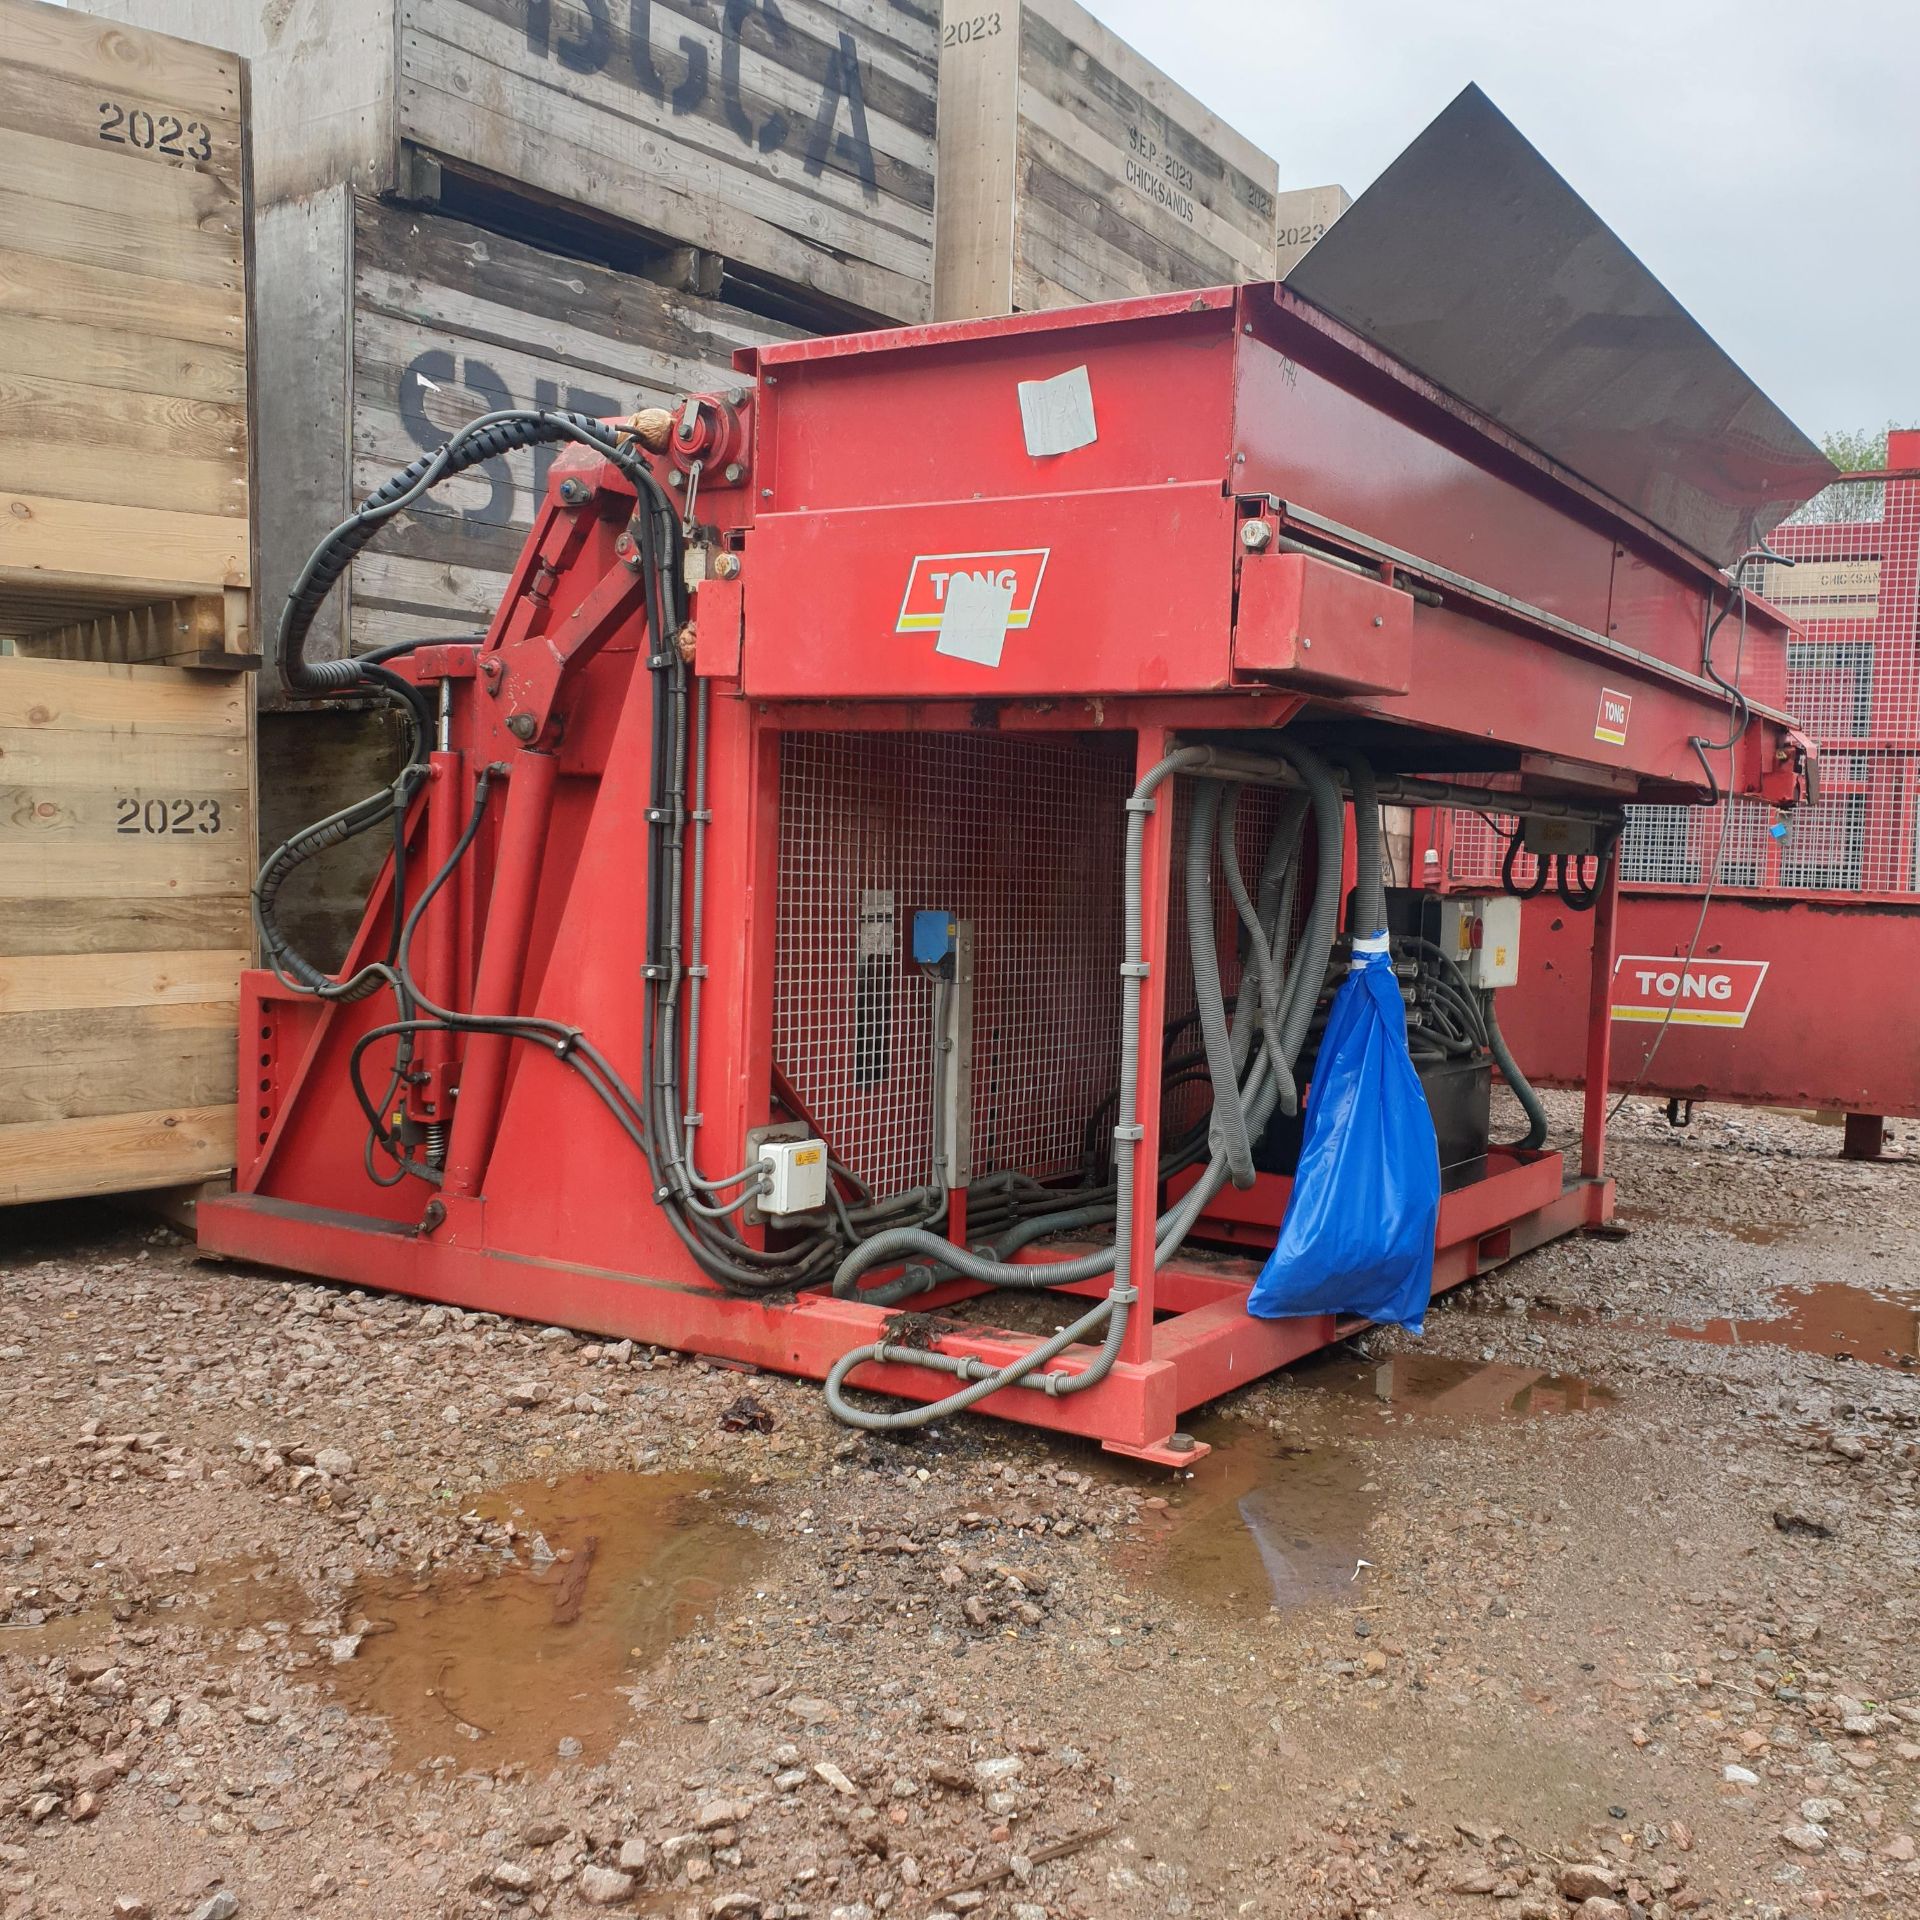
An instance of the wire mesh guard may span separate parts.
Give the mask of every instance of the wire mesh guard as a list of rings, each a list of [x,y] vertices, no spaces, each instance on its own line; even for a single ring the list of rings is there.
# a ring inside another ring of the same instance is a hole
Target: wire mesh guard
[[[1124,800],[1132,782],[1131,742],[1044,737],[787,733],[781,741],[779,867],[773,1022],[774,1059],[838,1158],[880,1195],[927,1182],[932,1148],[931,987],[910,959],[913,914],[934,909],[973,924],[973,1175],[1012,1168],[1043,1177],[1079,1169],[1085,1121],[1118,1083]]]
[[[1863,480],[1832,485],[1775,530],[1769,542],[1791,565],[1760,561],[1751,567],[1747,581],[1804,631],[1788,645],[1785,705],[1821,747],[1821,798],[1780,823],[1770,809],[1746,800],[1722,808],[1630,807],[1621,852],[1623,882],[1742,890],[1912,895],[1920,892],[1920,482]],[[1459,813],[1453,819],[1449,878],[1466,885],[1498,884],[1510,820]],[[1731,676],[1730,622],[1716,642],[1716,665]],[[1517,859],[1515,879],[1527,885],[1535,873],[1531,855]]]

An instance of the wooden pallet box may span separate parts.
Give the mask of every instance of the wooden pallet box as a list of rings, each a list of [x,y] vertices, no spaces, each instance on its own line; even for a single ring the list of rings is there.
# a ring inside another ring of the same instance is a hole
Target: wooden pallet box
[[[1352,204],[1352,198],[1341,185],[1330,185],[1284,191],[1277,198],[1275,225],[1276,241],[1274,276],[1283,280]]]
[[[319,540],[365,495],[477,414],[502,406],[562,406],[604,417],[730,383],[735,349],[793,336],[795,329],[653,281],[541,250],[500,234],[336,189],[260,210],[257,238],[260,261],[260,425],[264,443],[288,451],[261,475],[261,582],[272,621]],[[532,521],[554,450],[523,450],[449,482],[384,530],[325,604],[307,648],[320,659],[413,637],[482,631],[490,621]],[[263,680],[263,700],[279,699],[277,673]]]
[[[229,667],[250,651],[247,591],[251,578],[248,404],[248,81],[244,62],[229,54],[32,0],[0,0],[0,543],[0,636],[31,652],[129,659],[192,659],[207,653]]]
[[[937,318],[964,318],[1273,278],[1277,165],[1071,0],[1017,0],[994,10],[944,0],[941,32],[938,200],[934,298]]]
[[[855,315],[907,321],[927,318],[931,283],[937,30],[932,0],[436,0],[91,0],[98,10],[234,46],[255,63],[260,197],[271,202],[346,182],[379,196],[435,200],[444,170],[514,193],[533,195],[724,257],[735,272],[802,289]]]
[[[230,1170],[235,1156],[237,980],[252,951],[248,898],[255,856],[251,682],[245,675],[0,656],[0,1167],[0,1204],[191,1184]]]

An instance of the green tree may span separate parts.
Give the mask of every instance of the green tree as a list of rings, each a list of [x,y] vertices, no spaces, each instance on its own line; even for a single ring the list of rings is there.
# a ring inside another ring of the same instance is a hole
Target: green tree
[[[1788,518],[1787,524],[1818,525],[1875,522],[1883,517],[1884,487],[1876,482],[1848,483],[1844,481],[1831,485]],[[1821,449],[1841,473],[1872,472],[1886,468],[1889,433],[1903,427],[1899,421],[1889,421],[1883,429],[1833,430],[1821,436]]]

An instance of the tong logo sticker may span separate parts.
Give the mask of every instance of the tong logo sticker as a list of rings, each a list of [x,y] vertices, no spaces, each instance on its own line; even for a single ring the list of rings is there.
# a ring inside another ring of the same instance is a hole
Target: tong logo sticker
[[[1602,687],[1594,732],[1595,740],[1617,746],[1626,745],[1632,701],[1631,696]]]
[[[1009,631],[1027,629],[1036,603],[1051,549],[1028,550],[921,555],[914,558],[896,626],[896,633],[940,632],[955,581],[964,581],[968,587],[1010,595],[1006,626]]]
[[[1622,1021],[1740,1029],[1746,1025],[1771,962],[1764,961],[1695,959],[1687,964],[1675,956],[1621,955],[1615,966],[1612,1018]]]

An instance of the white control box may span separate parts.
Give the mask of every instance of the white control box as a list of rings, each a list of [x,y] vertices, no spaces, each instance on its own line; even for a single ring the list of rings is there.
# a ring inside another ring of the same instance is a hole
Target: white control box
[[[1482,898],[1444,898],[1439,901],[1440,933],[1438,942],[1458,965],[1470,986],[1483,989],[1510,987],[1518,984],[1522,900],[1506,895]]]
[[[758,1200],[759,1212],[770,1219],[812,1212],[824,1207],[827,1199],[827,1157],[824,1143],[816,1138],[792,1140],[766,1140],[761,1149],[761,1165],[769,1170],[768,1184]]]

